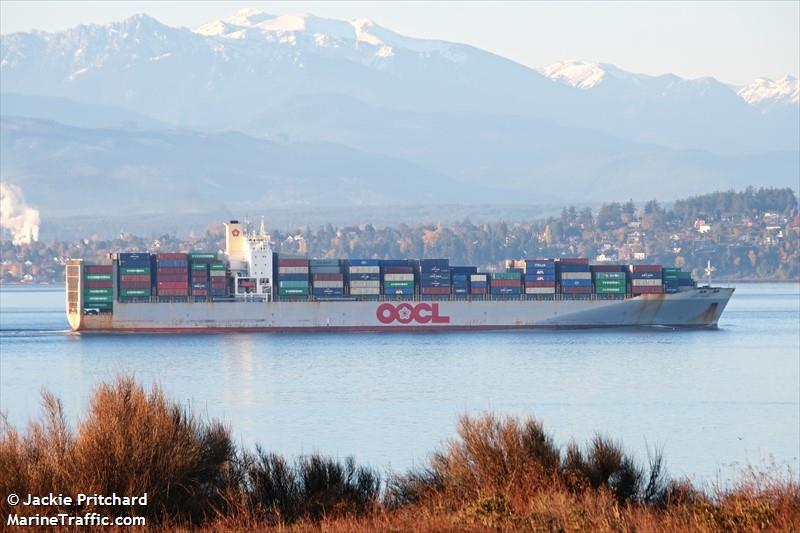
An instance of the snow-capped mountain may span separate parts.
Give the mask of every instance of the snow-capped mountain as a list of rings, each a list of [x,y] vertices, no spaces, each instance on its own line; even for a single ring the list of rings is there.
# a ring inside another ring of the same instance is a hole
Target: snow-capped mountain
[[[169,27],[144,14],[106,25],[86,25],[55,33],[27,32],[0,36],[0,83],[2,114],[49,120],[91,129],[92,146],[81,153],[102,156],[102,130],[160,129],[166,123],[210,137],[174,144],[177,152],[165,155],[160,148],[174,141],[170,135],[148,134],[135,156],[154,160],[147,173],[167,179],[181,168],[184,178],[197,168],[168,160],[194,158],[187,146],[230,146],[231,139],[216,133],[232,130],[275,143],[261,151],[285,166],[273,170],[286,176],[296,154],[328,154],[305,163],[303,173],[323,178],[339,147],[353,174],[363,153],[414,174],[409,182],[423,184],[432,175],[448,181],[448,201],[459,202],[467,188],[491,184],[501,190],[565,199],[611,199],[610,194],[650,195],[654,188],[641,183],[658,184],[663,198],[719,187],[767,179],[757,168],[762,164],[775,184],[796,183],[800,122],[795,90],[794,103],[768,109],[737,94],[737,90],[712,78],[687,80],[671,74],[653,76],[630,73],[611,65],[566,61],[536,70],[468,45],[402,36],[367,19],[340,21],[305,15],[273,15],[245,9],[225,19],[211,21],[194,29]],[[52,145],[45,156],[30,151],[25,158],[55,163],[25,166],[22,158],[2,158],[22,166],[15,171],[37,173],[64,168],[69,150]],[[121,159],[111,152],[102,162],[104,172],[127,175],[135,158]],[[35,121],[17,141],[47,139],[47,127]],[[375,198],[390,198],[393,189],[377,180]],[[292,145],[325,142],[322,152]],[[49,183],[42,175],[30,183]],[[361,171],[358,184],[368,183]],[[699,185],[687,192],[688,182]]]
[[[737,94],[748,103],[761,107],[770,107],[775,105],[788,104],[792,104],[796,105],[800,104],[800,83],[797,78],[788,75],[780,79],[774,80],[766,78],[759,78],[740,89]]]
[[[602,84],[605,88],[610,84],[615,85],[613,91],[620,95],[627,93],[632,89],[638,91],[650,90],[652,94],[667,97],[676,92],[696,91],[699,95],[712,89],[726,93],[730,87],[726,89],[724,84],[713,78],[707,77],[691,80],[668,74],[660,76],[653,76],[625,71],[613,65],[573,60],[567,60],[554,63],[537,70],[547,77],[560,83],[582,90],[599,90]],[[776,81],[766,78],[759,78],[735,92],[746,103],[763,108],[776,104],[800,104],[800,85],[797,78],[788,75]],[[627,84],[628,88],[623,88],[622,84]]]

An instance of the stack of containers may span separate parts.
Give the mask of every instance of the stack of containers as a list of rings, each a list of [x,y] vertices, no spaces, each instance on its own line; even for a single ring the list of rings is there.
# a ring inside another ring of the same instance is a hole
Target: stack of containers
[[[344,296],[344,279],[338,259],[312,259],[310,262],[310,270],[312,281],[312,293],[315,298],[340,298]]]
[[[83,296],[84,308],[93,308],[108,312],[112,311],[113,305],[113,265],[85,265],[83,272]]]
[[[692,279],[691,272],[680,271],[678,275],[678,282],[679,290],[685,290],[686,288],[690,288],[694,287],[694,280]]]
[[[589,264],[588,259],[584,258],[560,258],[557,262],[557,268],[558,278],[561,285],[561,291],[562,295],[576,296],[591,295],[592,291],[592,276]]]
[[[278,294],[280,298],[307,298],[309,294],[309,260],[305,258],[291,258],[283,256],[278,256]]]
[[[349,262],[348,274],[350,295],[364,297],[376,297],[380,295],[380,261],[376,259],[354,259]]]
[[[595,294],[605,299],[621,299],[625,297],[627,285],[626,272],[626,267],[623,265],[592,265],[591,268],[594,285]]]
[[[209,262],[208,266],[209,268],[210,288],[210,296],[213,298],[220,298],[228,296],[228,281],[226,273],[226,266],[222,261],[217,260]]]
[[[663,293],[662,277],[662,269],[661,265],[630,265],[631,279],[631,292],[633,295],[648,294],[656,294]]]
[[[119,275],[119,298],[121,301],[130,300],[137,298],[149,298],[152,294],[151,258],[149,253],[118,253]]]
[[[177,297],[184,297],[188,296],[189,282],[188,257],[186,253],[160,253],[156,255],[156,276],[158,296]]]
[[[665,293],[675,293],[679,291],[680,283],[679,281],[681,269],[679,268],[662,268],[662,279]]]
[[[461,267],[455,266],[450,268],[451,274],[451,285],[453,294],[460,296],[465,296],[469,294],[470,276],[477,273],[477,267]]]
[[[487,294],[488,284],[488,275],[484,273],[478,273],[470,275],[470,295],[482,296]]]
[[[431,296],[448,295],[451,293],[449,259],[419,259],[420,288],[422,296]]]
[[[192,262],[190,270],[191,272],[191,295],[199,297],[209,297],[209,272],[208,263],[196,263]]]
[[[412,297],[415,291],[414,270],[412,266],[406,260],[386,260],[381,263],[383,278],[383,292],[386,296],[397,297]]]
[[[532,260],[525,260],[525,294],[538,297],[542,295],[551,296],[555,294],[556,290],[556,264],[554,259],[534,259]]]
[[[518,268],[505,272],[492,273],[491,278],[491,294],[494,296],[515,297],[521,294],[522,275]]]

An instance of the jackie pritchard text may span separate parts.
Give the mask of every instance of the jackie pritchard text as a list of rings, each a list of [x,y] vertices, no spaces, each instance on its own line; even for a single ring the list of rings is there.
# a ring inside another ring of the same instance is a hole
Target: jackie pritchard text
[[[137,496],[123,496],[113,493],[109,495],[96,494],[86,494],[80,493],[76,496],[49,493],[46,495],[40,495],[28,494],[19,496],[15,494],[10,494],[7,498],[7,503],[12,506],[20,505],[25,506],[39,506],[43,507],[56,506],[60,507],[67,506],[111,506],[115,507],[124,506],[147,506],[148,502],[148,497],[147,493]]]

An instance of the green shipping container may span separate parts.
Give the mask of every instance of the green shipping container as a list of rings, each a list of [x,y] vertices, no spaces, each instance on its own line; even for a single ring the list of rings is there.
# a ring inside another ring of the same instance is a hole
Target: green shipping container
[[[120,267],[120,273],[122,274],[141,275],[150,274],[151,271],[149,267]]]
[[[84,278],[85,280],[96,281],[108,281],[112,280],[112,274],[84,274]]]
[[[207,270],[207,266],[206,262],[201,264],[192,264],[191,269],[194,271],[205,271]]]
[[[594,275],[596,280],[626,280],[626,272],[595,272]]]
[[[151,289],[120,289],[120,297],[151,297]]]
[[[114,301],[112,295],[88,295],[84,294],[84,303],[110,302]]]
[[[409,280],[410,281],[396,281],[398,280],[393,281],[384,281],[384,287],[389,288],[414,288],[414,282]]]
[[[597,280],[594,284],[598,287],[626,287],[626,282],[622,280]]]
[[[513,280],[520,280],[522,275],[518,272],[498,272],[491,275],[492,279]]]
[[[212,263],[209,265],[211,270],[225,271],[227,269],[226,268],[225,264],[221,263]]]
[[[299,288],[279,288],[279,296],[308,296],[308,288],[303,289]]]
[[[84,295],[104,295],[113,296],[113,288],[84,288]]]
[[[212,252],[189,252],[188,255],[190,261],[195,260],[217,260],[217,254]]]

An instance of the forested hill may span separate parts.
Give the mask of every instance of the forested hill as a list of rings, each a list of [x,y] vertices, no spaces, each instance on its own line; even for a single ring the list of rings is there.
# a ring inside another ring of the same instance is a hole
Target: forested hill
[[[638,206],[632,201],[607,203],[597,209],[565,207],[560,216],[532,221],[514,221],[476,224],[467,219],[459,222],[378,227],[369,224],[357,226],[322,226],[272,230],[271,235],[278,251],[288,253],[307,253],[310,257],[363,258],[447,257],[455,264],[497,268],[502,260],[509,258],[575,256],[588,257],[594,261],[657,263],[693,270],[699,278],[709,259],[716,268],[715,278],[733,280],[800,280],[800,218],[797,195],[791,189],[749,188],[741,192],[729,191],[688,198],[667,206],[653,200]],[[2,245],[2,281],[61,281],[63,274],[63,262],[67,257],[100,258],[112,250],[217,250],[224,247],[222,227],[212,225],[190,237],[181,238],[171,235],[144,237],[122,235],[113,240],[80,239],[73,242],[43,242],[15,246],[6,241]]]

